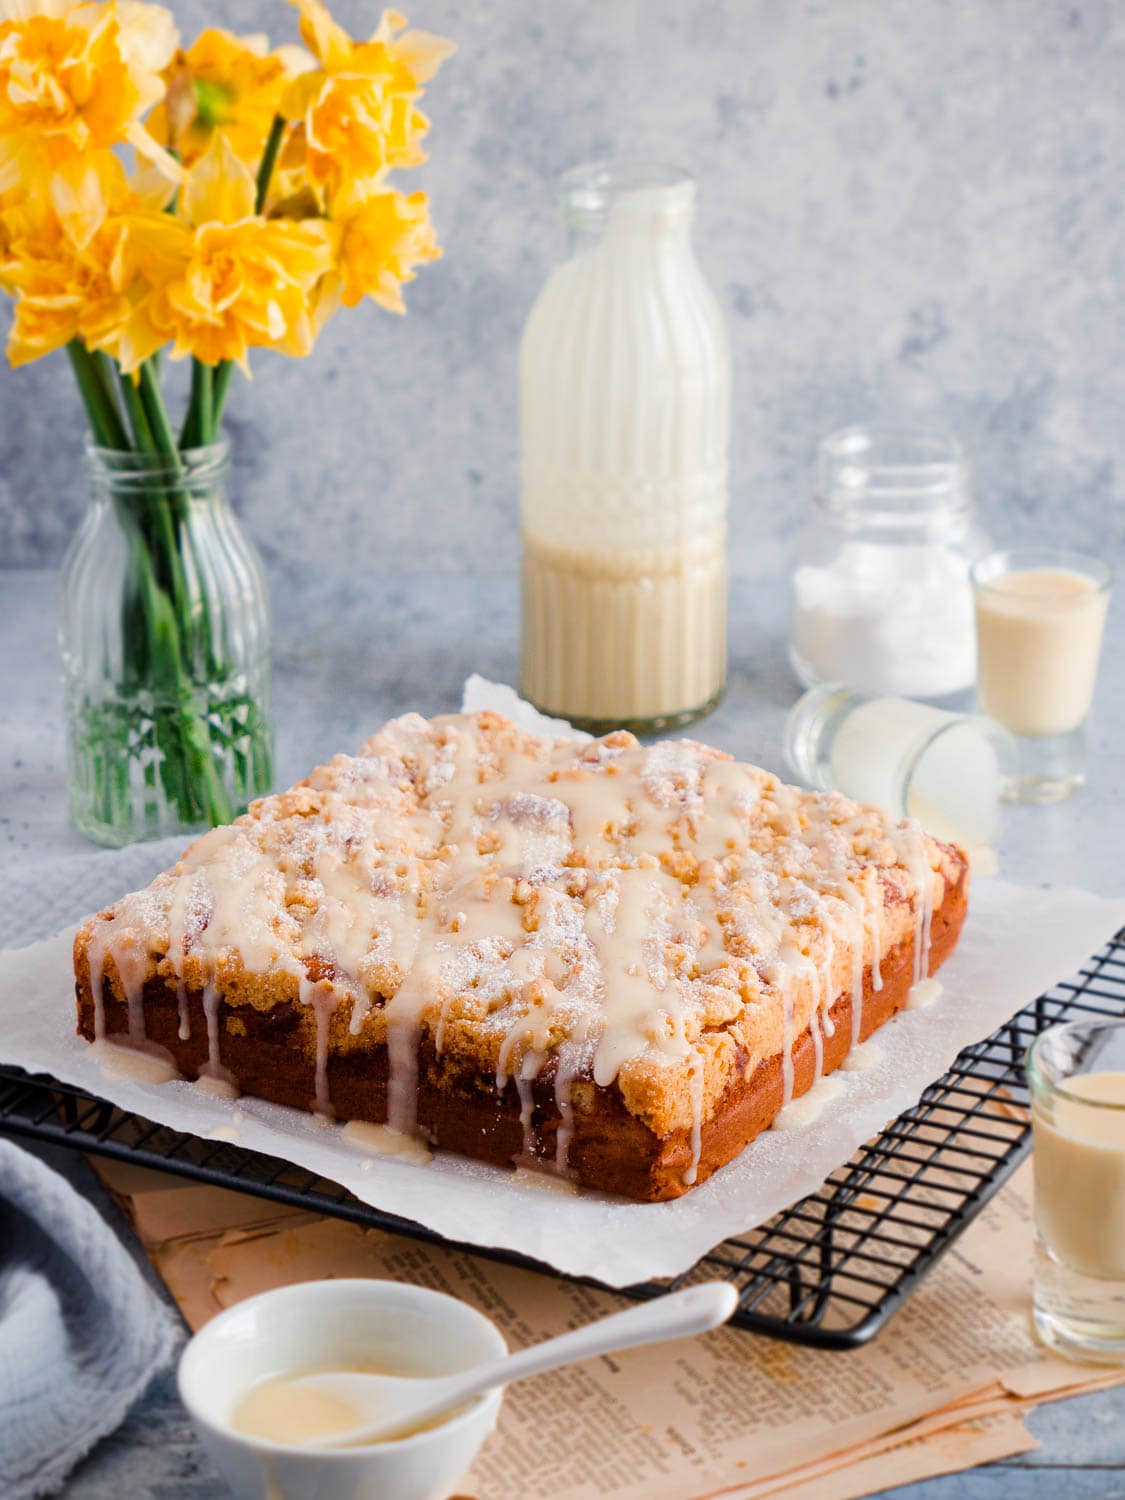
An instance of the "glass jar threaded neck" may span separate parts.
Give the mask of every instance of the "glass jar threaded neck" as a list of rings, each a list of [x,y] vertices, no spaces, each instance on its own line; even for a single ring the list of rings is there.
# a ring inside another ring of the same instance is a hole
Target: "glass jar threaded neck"
[[[839,430],[823,440],[818,448],[816,503],[836,517],[886,521],[901,525],[928,522],[969,512],[973,507],[970,465],[961,445],[950,437],[907,428],[852,427]]]
[[[85,448],[85,465],[87,477],[95,495],[106,494],[122,497],[149,495],[177,490],[190,496],[202,496],[211,493],[222,483],[230,468],[230,444],[225,438],[211,444],[182,450],[174,454],[150,453],[102,447],[88,441]]]

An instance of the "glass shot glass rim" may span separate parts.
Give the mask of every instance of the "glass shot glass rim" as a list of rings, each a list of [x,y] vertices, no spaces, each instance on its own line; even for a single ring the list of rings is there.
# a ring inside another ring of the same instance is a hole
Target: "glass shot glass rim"
[[[1046,1028],[1032,1039],[1025,1052],[1025,1066],[1028,1080],[1029,1096],[1033,1099],[1037,1091],[1061,1096],[1070,1102],[1095,1110],[1125,1112],[1125,1103],[1093,1099],[1068,1089],[1065,1081],[1058,1081],[1043,1070],[1038,1055],[1042,1046],[1064,1033],[1072,1033],[1084,1030],[1111,1030],[1125,1033],[1125,1017],[1106,1017],[1095,1019],[1080,1019],[1056,1023]],[[1071,1074],[1067,1077],[1082,1076],[1086,1074]]]
[[[998,580],[1017,572],[1057,570],[1071,571],[1090,579],[1094,585],[1093,591],[1079,596],[1083,602],[1108,593],[1114,582],[1114,567],[1103,558],[1073,549],[1044,546],[1019,547],[995,549],[970,563],[969,576],[973,591],[980,593],[1007,594],[998,584]],[[1020,598],[1032,600],[1058,599],[1047,591],[1039,592],[1021,592]]]

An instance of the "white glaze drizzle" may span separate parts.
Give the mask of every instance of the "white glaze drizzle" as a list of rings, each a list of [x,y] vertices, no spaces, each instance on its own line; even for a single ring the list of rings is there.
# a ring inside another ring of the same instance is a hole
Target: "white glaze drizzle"
[[[792,1049],[794,1038],[794,999],[795,975],[790,971],[782,974],[778,982],[782,992],[783,1008],[783,1022],[781,1058],[782,1066],[782,1104],[783,1108],[792,1101],[794,1089],[794,1068],[792,1056]]]
[[[119,1041],[104,1037],[94,1043],[94,1054],[106,1078],[119,1079],[146,1084],[160,1084],[178,1077],[179,1073],[174,1060],[165,1048],[150,1042],[139,1047],[130,1043],[124,1038]]]
[[[820,981],[822,1018],[822,1027],[825,1038],[830,1039],[835,1035],[835,1024],[832,1018],[831,1010],[836,998],[834,973],[835,939],[831,920],[825,920],[824,941],[825,951]],[[822,902],[822,909],[827,912],[827,905]]]
[[[432,1154],[416,1137],[402,1134],[390,1126],[352,1119],[344,1124],[341,1132],[342,1138],[360,1149],[382,1157],[387,1157],[417,1165],[427,1165],[432,1159]]]
[[[178,1017],[178,1036],[181,1041],[189,1041],[191,1033],[188,987],[185,978],[185,960],[190,941],[189,903],[193,892],[193,881],[181,880],[175,886],[168,912],[168,959],[175,973]]]
[[[233,1100],[239,1097],[239,1090],[229,1078],[213,1077],[202,1073],[194,1082],[192,1086],[200,1092],[215,1097]]]
[[[850,1049],[839,1065],[841,1070],[847,1072],[864,1071],[875,1066],[881,1061],[882,1055],[881,1049],[876,1041],[870,1039]]]
[[[808,1091],[781,1109],[771,1123],[770,1129],[781,1131],[799,1128],[811,1123],[818,1117],[825,1105],[843,1090],[843,1082],[832,1074],[820,1078]]]
[[[219,1009],[223,999],[218,986],[214,980],[210,980],[205,984],[202,1003],[206,1023],[208,1043],[208,1061],[200,1068],[200,1076],[226,1084],[237,1089],[237,1083],[233,1075],[222,1065],[219,1022]]]
[[[823,1046],[824,1039],[822,1034],[821,1019],[823,1000],[823,987],[821,972],[814,966],[811,971],[814,995],[809,1027],[814,1049],[814,1064],[813,1087],[822,1076],[824,1063]]]
[[[202,992],[209,1044],[204,1075],[234,1083],[222,1062],[219,1018],[227,963],[292,991],[313,1013],[316,1108],[330,1113],[331,1015],[347,999],[353,1036],[374,1025],[389,1047],[388,1121],[402,1135],[418,1130],[418,1053],[428,1035],[439,1058],[456,1055],[461,1028],[495,1036],[496,1089],[516,1081],[525,1159],[543,1161],[533,1122],[535,1077],[552,1068],[556,1110],[555,1168],[566,1173],[577,1123],[573,1091],[579,1079],[624,1090],[654,1067],[683,1082],[682,1116],[697,1170],[708,1068],[697,1045],[705,1030],[751,1005],[780,1029],[784,1103],[793,1102],[793,1043],[808,1024],[820,1078],[840,969],[851,971],[853,1044],[861,1037],[865,947],[871,951],[872,984],[882,986],[883,892],[866,850],[888,840],[913,907],[916,976],[927,971],[934,881],[928,843],[915,824],[901,827],[830,794],[804,794],[688,741],[644,748],[622,733],[585,746],[516,735],[485,715],[427,722],[412,715],[387,725],[356,758],[339,757],[292,791],[258,805],[256,813],[199,840],[176,870],[96,924],[88,947],[96,1034],[104,1034],[103,972],[109,954],[129,1008],[131,1037],[143,1038],[143,988],[163,921],[185,1036],[188,992]]]
[[[913,967],[911,995],[928,979],[933,911],[933,873],[929,862],[927,840],[919,824],[911,819],[897,830],[900,856],[910,878],[914,919],[913,948]]]
[[[861,1039],[863,1023],[864,973],[864,954],[867,931],[866,902],[864,893],[858,885],[844,884],[844,897],[852,912],[851,930],[848,941],[852,960],[851,989],[851,1047],[857,1046]]]
[[[689,1086],[691,1091],[692,1105],[691,1127],[689,1141],[691,1154],[689,1164],[683,1175],[683,1182],[690,1187],[697,1180],[699,1163],[701,1159],[703,1106],[705,1081],[703,1059],[697,1051],[693,1051],[689,1060]]]
[[[532,1079],[524,1077],[521,1072],[515,1079],[520,1106],[520,1120],[523,1142],[520,1160],[524,1162],[533,1162],[538,1154],[538,1144],[533,1125],[534,1097]]]
[[[299,981],[298,996],[299,1002],[312,1008],[315,1018],[315,1048],[314,1107],[317,1113],[332,1118],[334,1114],[328,1086],[328,1064],[331,1018],[341,996],[331,984],[323,980],[315,982],[302,975]]]
[[[908,995],[906,1006],[907,1010],[919,1010],[928,1008],[941,998],[944,991],[942,983],[935,978],[925,978],[912,985]]]
[[[577,1183],[554,1173],[543,1170],[539,1167],[532,1168],[525,1165],[517,1165],[512,1175],[512,1182],[536,1192],[548,1192],[554,1194],[575,1195],[579,1190]]]
[[[584,1050],[580,1041],[572,1036],[564,1040],[559,1046],[555,1055],[555,1066],[554,1095],[559,1118],[556,1133],[555,1171],[564,1176],[568,1173],[570,1149],[575,1129],[572,1096],[573,1085],[581,1070]]]

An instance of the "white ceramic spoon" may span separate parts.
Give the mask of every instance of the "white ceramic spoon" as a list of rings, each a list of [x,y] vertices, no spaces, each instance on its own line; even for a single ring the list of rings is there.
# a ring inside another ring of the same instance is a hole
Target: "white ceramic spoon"
[[[287,1383],[293,1388],[315,1390],[352,1405],[364,1418],[361,1425],[316,1439],[317,1446],[352,1446],[390,1439],[432,1422],[486,1391],[561,1366],[628,1348],[700,1334],[719,1326],[731,1316],[737,1304],[738,1294],[730,1283],[712,1281],[666,1295],[513,1354],[449,1376],[433,1378],[400,1377],[360,1372],[324,1372],[300,1376]]]

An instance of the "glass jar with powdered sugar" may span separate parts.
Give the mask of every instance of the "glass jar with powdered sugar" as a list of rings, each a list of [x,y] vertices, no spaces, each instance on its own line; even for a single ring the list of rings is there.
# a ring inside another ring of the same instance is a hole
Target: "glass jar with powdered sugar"
[[[843,681],[868,691],[927,699],[943,699],[972,687],[976,669],[974,609],[968,568],[989,546],[975,520],[970,468],[961,446],[951,438],[906,430],[854,427],[834,433],[819,445],[814,516],[800,535],[793,583],[790,660],[804,686]]]
[[[714,706],[726,679],[726,532],[730,357],[724,319],[694,255],[691,239],[696,184],[680,169],[645,163],[603,163],[574,169],[561,179],[559,199],[569,238],[568,255],[553,271],[529,315],[521,346],[523,580],[522,691],[538,707],[598,732],[623,725],[643,732],[686,723]]]

